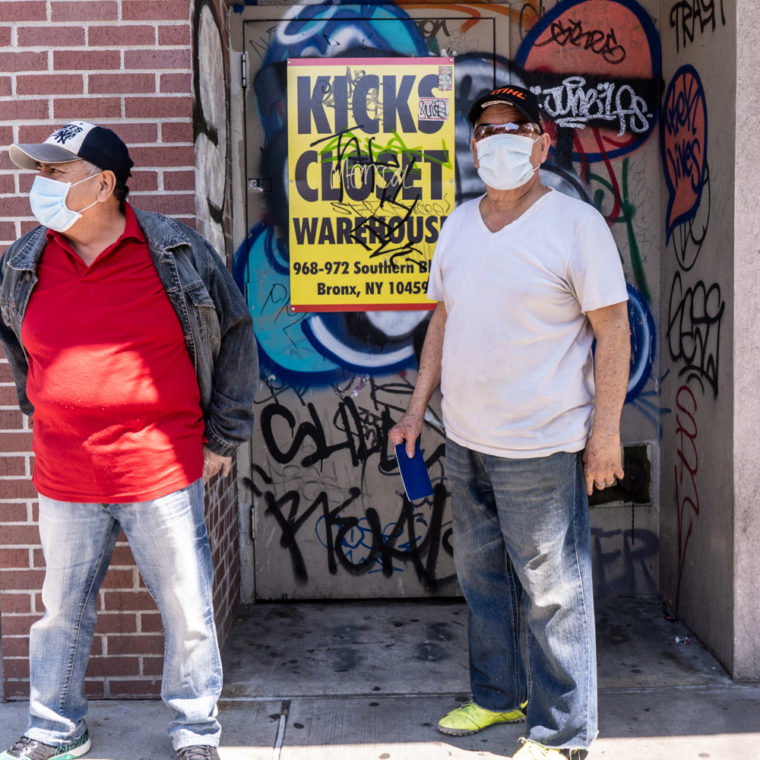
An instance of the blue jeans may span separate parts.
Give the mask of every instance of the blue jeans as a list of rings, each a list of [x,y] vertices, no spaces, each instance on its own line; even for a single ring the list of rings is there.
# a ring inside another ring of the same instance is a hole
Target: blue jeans
[[[586,749],[597,734],[596,657],[588,505],[580,453],[561,452],[544,458],[508,459],[474,452],[446,439],[447,476],[452,495],[455,563],[459,581],[469,608],[469,638],[471,685],[475,703],[495,711],[512,710],[527,698],[528,739],[553,748]],[[521,647],[521,605],[525,620],[524,651]]]
[[[212,563],[204,517],[204,493],[201,479],[188,487],[152,501],[120,504],[75,503],[57,501],[40,496],[39,530],[47,568],[43,587],[44,617],[32,626],[30,636],[30,723],[25,735],[53,746],[70,740],[84,733],[87,708],[84,679],[96,621],[98,590],[106,573],[120,527],[124,531],[141,574],[160,611],[165,633],[164,665],[161,696],[174,715],[168,731],[175,749],[194,744],[218,745],[221,728],[216,719],[216,705],[222,686],[222,671],[212,607]]]

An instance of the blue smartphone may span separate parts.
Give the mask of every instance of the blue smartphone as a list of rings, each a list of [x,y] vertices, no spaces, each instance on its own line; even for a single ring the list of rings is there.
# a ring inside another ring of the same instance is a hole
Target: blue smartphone
[[[433,488],[425,464],[420,445],[419,437],[415,443],[415,452],[412,458],[408,457],[405,448],[405,443],[396,444],[395,451],[400,473],[407,497],[411,502],[433,495]]]

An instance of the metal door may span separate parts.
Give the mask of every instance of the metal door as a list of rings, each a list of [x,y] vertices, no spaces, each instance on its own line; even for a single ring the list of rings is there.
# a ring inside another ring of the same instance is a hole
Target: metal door
[[[424,8],[401,4],[391,5],[352,5],[256,6],[243,9],[245,171],[248,240],[236,259],[237,274],[245,280],[263,358],[264,374],[256,402],[256,430],[252,444],[253,516],[256,598],[368,598],[458,594],[452,559],[450,508],[444,478],[444,436],[435,400],[427,418],[421,441],[435,490],[432,498],[412,505],[405,497],[387,432],[407,406],[415,382],[416,362],[430,312],[368,312],[329,314],[290,314],[288,308],[286,60],[299,57],[456,56],[457,157],[469,152],[469,130],[460,111],[475,93],[507,78],[510,10],[507,4],[429,5]],[[459,161],[457,180],[459,198],[469,195],[475,177]]]

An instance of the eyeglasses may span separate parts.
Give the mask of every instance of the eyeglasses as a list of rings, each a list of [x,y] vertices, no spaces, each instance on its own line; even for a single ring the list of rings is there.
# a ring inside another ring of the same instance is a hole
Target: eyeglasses
[[[517,123],[511,122],[500,124],[478,124],[474,129],[474,137],[475,141],[479,141],[488,137],[499,134],[510,134],[531,137],[541,134],[541,130],[538,124],[529,122]]]

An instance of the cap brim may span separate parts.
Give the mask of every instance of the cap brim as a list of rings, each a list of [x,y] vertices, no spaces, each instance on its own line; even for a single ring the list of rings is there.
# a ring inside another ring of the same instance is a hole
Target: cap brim
[[[14,144],[9,147],[9,156],[15,165],[23,169],[29,169],[33,170],[37,168],[38,163],[64,163],[79,160],[79,156],[58,146],[49,144],[24,144],[18,145]]]

